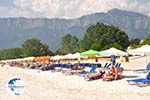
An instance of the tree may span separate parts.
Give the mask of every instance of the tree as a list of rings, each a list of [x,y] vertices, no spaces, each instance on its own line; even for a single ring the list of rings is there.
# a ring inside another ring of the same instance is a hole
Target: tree
[[[146,44],[150,45],[150,36],[149,36],[144,39],[143,40],[137,39],[130,40],[130,48],[133,49],[140,47],[143,45],[148,45]],[[132,44],[131,45],[131,43],[132,43]]]
[[[66,35],[62,37],[61,42],[61,47],[59,51],[60,52],[62,52],[64,54],[77,52],[75,51],[77,50],[79,45],[79,41],[77,37],[75,36],[69,35],[71,34],[66,34]],[[62,51],[60,51],[60,50],[61,50]]]
[[[150,36],[149,36],[143,40],[141,44],[144,45],[148,44],[149,46],[150,44]]]
[[[49,49],[48,45],[43,43],[38,39],[34,38],[30,38],[32,39],[27,39],[22,45],[22,51],[23,57],[32,56],[40,56],[53,55],[53,54]]]
[[[59,55],[63,55],[64,54],[60,48],[58,48],[55,53],[55,54]]]
[[[20,58],[21,56],[22,51],[21,50],[23,49],[19,48],[9,48],[11,49],[6,49],[0,50],[0,58],[1,60],[12,59]]]
[[[78,49],[79,45],[79,41],[77,37],[76,36],[72,36],[70,45],[71,49],[71,53],[75,53]]]
[[[99,51],[97,50],[100,50],[100,45],[98,43],[94,43],[91,45],[91,49]]]
[[[72,36],[70,34],[66,34],[66,35],[62,37],[61,42],[61,51],[65,54],[69,52],[71,52],[71,48],[70,45]]]
[[[137,48],[141,46],[140,43],[141,40],[138,38],[134,38],[130,39],[129,43],[130,41],[130,48],[133,49]]]
[[[133,38],[131,39],[130,40],[130,45],[139,45],[139,44],[141,40],[138,38]]]
[[[129,43],[129,39],[127,34],[123,31],[118,28],[113,26],[105,25],[102,23],[98,23],[95,25],[91,25],[87,30],[83,38],[80,42],[80,50],[81,50],[85,51],[90,49],[101,50],[107,49],[111,47],[116,47],[120,49],[124,50],[128,47]]]
[[[82,46],[79,46],[83,48],[81,49],[85,51],[88,50],[93,46],[90,46],[94,43],[99,44],[100,41],[99,41],[101,37],[104,33],[105,29],[103,24],[97,23],[95,26],[93,25],[90,26],[87,30],[82,40],[81,39],[81,44],[80,45]]]

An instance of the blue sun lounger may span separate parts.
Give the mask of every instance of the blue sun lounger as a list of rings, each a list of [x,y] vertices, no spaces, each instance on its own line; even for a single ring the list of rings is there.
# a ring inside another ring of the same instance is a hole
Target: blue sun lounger
[[[105,67],[102,67],[102,70],[108,70],[111,65],[111,63],[107,63],[103,66]]]
[[[109,68],[111,64],[112,63],[106,63],[104,67],[105,68]]]
[[[30,67],[30,69],[35,69],[36,67],[35,63],[34,65],[33,63]]]
[[[144,86],[146,86],[150,85],[150,71],[147,76],[145,77],[147,78],[142,78],[130,80],[127,80],[130,85]]]
[[[142,69],[134,70],[133,72],[141,73],[145,73],[150,72],[150,62],[146,67],[146,69]]]
[[[118,68],[122,67],[121,66],[121,63],[116,63],[115,67]]]
[[[76,73],[79,75],[85,74],[92,73],[96,72],[96,68],[97,68],[96,64],[93,64],[91,70],[89,71],[84,71]]]

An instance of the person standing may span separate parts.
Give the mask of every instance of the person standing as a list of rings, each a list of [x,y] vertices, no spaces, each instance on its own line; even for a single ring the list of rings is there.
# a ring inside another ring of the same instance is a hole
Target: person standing
[[[110,59],[112,66],[114,66],[116,62],[116,56],[115,55],[111,55],[110,58]]]

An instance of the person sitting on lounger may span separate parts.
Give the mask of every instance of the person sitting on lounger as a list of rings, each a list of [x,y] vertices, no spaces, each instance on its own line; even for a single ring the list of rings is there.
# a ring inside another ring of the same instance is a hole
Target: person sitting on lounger
[[[110,70],[104,75],[103,80],[106,81],[111,81],[117,79],[117,70],[113,65]]]
[[[85,76],[85,80],[90,81],[90,80],[94,80],[98,79],[103,78],[103,77],[105,73],[106,72],[101,70],[98,72],[94,73],[90,73]]]
[[[121,67],[117,68],[113,66],[112,66],[110,70],[109,69],[108,73],[105,74],[103,78],[104,81],[109,81],[116,80],[121,76],[124,69]]]
[[[78,70],[78,64],[74,64],[72,68],[70,69],[73,70]]]

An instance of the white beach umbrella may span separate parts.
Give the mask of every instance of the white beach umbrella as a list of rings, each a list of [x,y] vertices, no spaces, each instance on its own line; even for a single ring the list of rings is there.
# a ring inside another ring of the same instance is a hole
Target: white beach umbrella
[[[145,55],[150,55],[150,45],[142,45],[144,46],[134,49],[130,50],[127,52],[131,55],[142,55],[140,56]]]
[[[72,59],[77,59],[81,58],[80,53],[76,52],[78,53],[76,53],[72,55]]]
[[[30,61],[28,60],[32,61],[35,57],[27,57],[25,58],[19,58],[15,59],[3,60],[0,62],[6,62],[4,63],[8,62],[21,61],[28,61],[26,60]]]
[[[62,59],[72,59],[73,55],[74,54],[68,53],[70,54],[66,54],[65,57],[64,55]]]
[[[23,61],[28,60],[29,61],[30,60],[31,61],[36,57],[27,57],[22,59]]]
[[[125,52],[117,49],[115,48],[111,48],[103,51],[100,51],[99,54],[101,56],[109,56],[113,55],[120,56],[128,56],[128,53]]]
[[[147,56],[148,55],[150,55],[150,45],[142,45],[144,46],[131,50],[130,50],[127,52],[131,55],[138,55],[142,56],[145,55],[146,57],[146,66],[149,62]]]
[[[60,60],[62,56],[58,55],[54,56],[50,59],[55,60]]]

